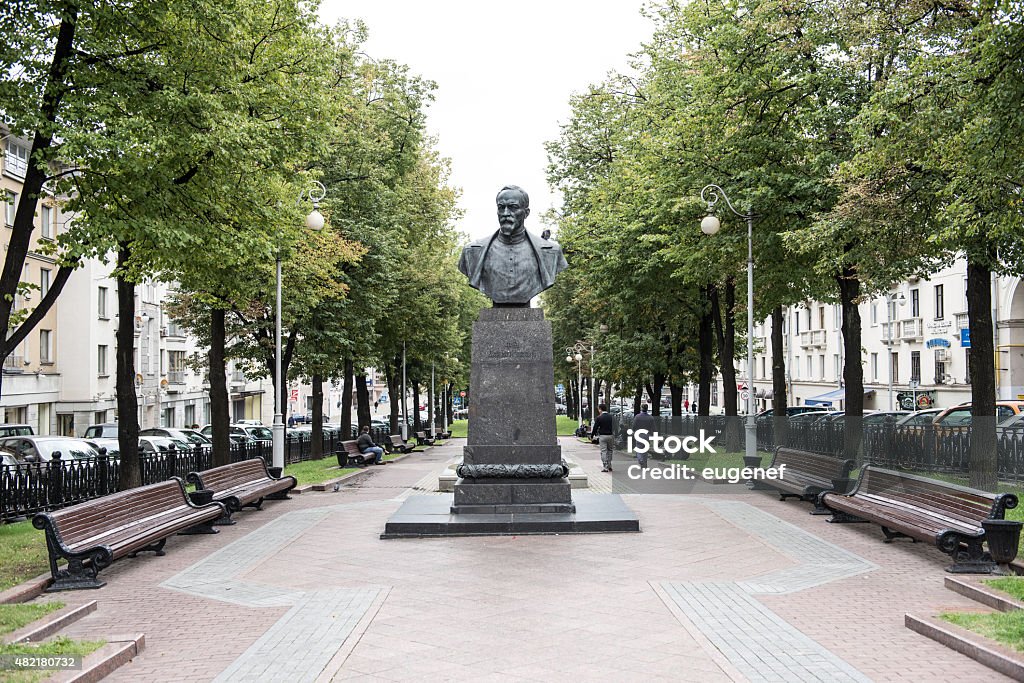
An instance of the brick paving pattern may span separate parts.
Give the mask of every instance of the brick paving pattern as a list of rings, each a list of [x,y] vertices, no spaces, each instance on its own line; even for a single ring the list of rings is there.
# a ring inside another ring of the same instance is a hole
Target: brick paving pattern
[[[207,681],[236,675],[247,661],[264,668],[251,675],[279,680],[533,680],[696,681],[767,680],[770,670],[736,664],[725,647],[697,628],[675,600],[667,599],[666,585],[731,584],[748,617],[761,619],[760,640],[773,643],[802,636],[812,643],[823,667],[845,661],[851,678],[857,672],[874,681],[1005,681],[984,667],[902,627],[904,613],[976,608],[972,602],[943,588],[945,556],[925,544],[881,543],[878,529],[869,525],[833,525],[807,514],[810,506],[759,492],[738,496],[626,496],[643,525],[641,534],[379,540],[384,523],[414,486],[431,491],[444,464],[462,448],[459,440],[372,471],[336,492],[308,493],[236,515],[238,523],[217,535],[171,538],[165,557],[142,556],[117,562],[101,574],[109,583],[102,590],[63,593],[58,598],[71,605],[98,598],[99,610],[68,628],[68,636],[85,638],[137,630],[146,633],[146,651],[108,679],[114,681]],[[250,656],[276,635],[281,641],[307,618],[332,625],[323,641],[296,637],[289,642],[290,655]],[[598,491],[611,479],[601,472],[596,448],[563,438],[562,445],[586,471]],[[806,555],[825,553],[822,565],[846,574],[821,583]],[[234,545],[248,558],[231,567],[225,550]],[[773,520],[769,528],[752,529],[750,519]],[[788,681],[809,674],[806,660]],[[805,534],[821,540],[814,551],[809,544]],[[629,464],[620,452],[616,465]]]

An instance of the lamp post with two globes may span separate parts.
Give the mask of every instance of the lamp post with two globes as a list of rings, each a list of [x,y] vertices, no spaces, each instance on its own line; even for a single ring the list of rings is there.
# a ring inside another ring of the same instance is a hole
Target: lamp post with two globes
[[[701,190],[701,199],[707,203],[707,215],[701,220],[701,231],[708,236],[714,236],[721,227],[719,219],[714,213],[715,207],[721,197],[731,212],[738,217],[747,220],[747,244],[748,248],[747,269],[747,388],[745,431],[745,464],[749,465],[759,459],[756,453],[756,434],[754,389],[753,380],[754,356],[753,321],[754,310],[753,297],[753,279],[754,265],[752,253],[752,227],[754,215],[753,210],[743,213],[735,210],[722,187],[710,183]]]
[[[275,317],[275,393],[274,402],[275,408],[274,421],[272,427],[272,467],[284,469],[285,428],[282,396],[284,389],[282,371],[282,265],[280,248],[276,258],[276,294]],[[326,196],[326,188],[318,181],[313,181],[313,186],[302,191],[297,199],[300,203],[306,196],[313,202],[313,211],[305,218],[305,225],[309,230],[318,231],[324,227],[325,218],[319,211],[319,202]]]

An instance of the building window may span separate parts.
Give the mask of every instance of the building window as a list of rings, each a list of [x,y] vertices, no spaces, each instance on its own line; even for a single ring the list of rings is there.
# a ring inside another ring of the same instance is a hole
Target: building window
[[[107,319],[108,317],[107,300],[108,288],[104,287],[98,287],[98,317],[101,319]]]
[[[169,407],[161,410],[161,427],[174,427],[174,412],[175,412],[173,407]]]
[[[870,364],[872,381],[877,382],[879,378],[878,353],[870,353]]]
[[[94,411],[94,424],[104,424],[107,420],[107,411],[104,410],[100,411]]]
[[[825,356],[826,355],[822,354],[819,357],[819,376],[821,380],[825,380],[825,369],[826,365]]]
[[[52,239],[53,235],[52,228],[52,207],[43,205],[41,208],[40,216],[41,228],[41,235],[43,238]]]
[[[74,414],[57,414],[57,427],[58,435],[63,436],[75,436],[74,421]]]
[[[919,289],[913,289],[910,291],[911,317],[915,318],[920,317],[920,295]]]
[[[944,360],[939,360],[940,356],[938,351],[936,352],[935,371],[935,384],[945,384],[946,368],[946,364]]]
[[[841,365],[840,358],[839,354],[834,354],[834,366],[835,376],[838,380],[842,375],[842,370]]]
[[[719,396],[718,387],[718,382],[714,380],[711,384],[711,406],[718,406],[718,400]]]
[[[920,351],[911,351],[911,373],[910,377],[911,381],[921,382],[921,364]]]
[[[798,309],[793,311],[794,327],[794,336],[799,336],[800,332],[800,318]]]
[[[45,297],[48,292],[50,287],[51,273],[51,269],[40,269],[40,291],[41,297]]]
[[[819,329],[825,329],[825,307],[820,305],[819,310]]]
[[[833,305],[834,329],[838,330],[841,329],[842,313],[842,309],[840,305]]]
[[[98,375],[104,376],[108,375],[107,365],[108,349],[108,345],[98,345],[97,350],[97,371]]]
[[[760,376],[761,374],[762,379],[767,378],[766,369],[766,357],[762,356],[760,360],[761,360],[761,371]]]
[[[6,148],[4,169],[7,173],[20,179],[24,179],[27,169],[29,154],[29,148],[23,145],[17,143],[9,139],[6,144]]]
[[[812,328],[812,315],[809,307],[805,309],[805,318],[806,328],[809,332]]]
[[[196,423],[195,416],[195,404],[185,405],[184,412],[184,416],[185,426],[188,427]]]
[[[168,361],[168,366],[167,378],[170,384],[184,384],[185,380],[186,360],[186,351],[167,351]]]
[[[14,224],[19,194],[18,193],[7,191],[7,198],[5,204],[5,221],[7,226],[13,226]]]
[[[935,306],[935,318],[936,320],[944,318],[944,298],[943,285],[939,284],[934,286]]]
[[[899,361],[899,356],[898,352],[892,352],[890,360],[890,371],[891,381],[895,384],[899,382],[899,375],[898,371]]]
[[[39,363],[52,363],[52,330],[40,330],[39,338],[40,342],[39,347]]]
[[[807,360],[807,379],[813,379],[813,357],[809,355],[806,360]]]
[[[869,312],[870,310],[870,323],[873,327],[878,324],[878,310],[877,301],[873,300],[870,303]]]

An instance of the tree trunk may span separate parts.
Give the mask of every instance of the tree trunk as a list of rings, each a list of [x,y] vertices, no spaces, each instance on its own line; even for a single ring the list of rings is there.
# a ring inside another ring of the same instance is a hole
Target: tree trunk
[[[725,291],[726,307],[724,317],[722,313],[717,287],[713,286],[709,287],[709,298],[723,387],[724,414],[732,419],[726,419],[726,449],[731,452],[739,452],[743,447],[743,435],[742,426],[737,418],[737,382],[735,364],[735,284],[733,278],[727,278]],[[748,386],[748,391],[752,391],[752,386]]]
[[[344,378],[342,384],[341,413],[340,420],[340,438],[344,440],[350,439],[352,434],[352,402],[353,380],[353,359],[349,358],[344,361]]]
[[[991,315],[991,271],[987,265],[968,256],[967,273],[967,294],[971,352],[970,374],[972,403],[971,449],[969,465],[970,483],[972,487],[995,492],[997,483],[996,437],[996,396],[993,331]]]
[[[420,418],[420,385],[419,380],[412,380],[413,394],[413,426],[412,433],[414,434],[424,429]]]
[[[633,409],[634,415],[640,414],[642,405],[642,398],[644,389],[642,383],[638,383],[637,388],[635,391],[633,401]]]
[[[710,405],[710,385],[713,374],[713,342],[712,335],[713,319],[709,303],[710,297],[709,286],[701,289],[702,311],[699,322],[698,333],[698,349],[699,359],[697,412],[699,416],[708,416]]]
[[[675,381],[670,381],[669,384],[671,399],[671,416],[682,416],[682,400],[683,386],[675,384]]]
[[[370,426],[371,420],[371,416],[369,394],[369,390],[367,386],[366,375],[362,373],[355,376],[355,380],[357,404],[357,421],[360,431],[363,426]]]
[[[665,383],[665,375],[661,373],[653,373],[652,383],[647,384],[646,387],[651,406],[651,416],[660,416],[661,412],[661,408],[660,403],[661,393]]]
[[[210,348],[208,354],[209,365],[208,372],[210,387],[210,400],[213,452],[213,462],[215,466],[230,464],[230,444],[229,431],[230,427],[229,400],[226,373],[225,344],[226,340],[225,310],[213,308],[211,312],[210,331]]]
[[[787,417],[788,397],[786,375],[786,362],[784,349],[783,310],[781,305],[773,309],[771,315],[772,323],[771,340],[773,392],[772,396],[774,445],[778,446],[787,444],[787,430],[788,424]]]
[[[323,458],[323,375],[317,374],[313,374],[311,378],[312,390],[312,418],[311,447],[310,454],[313,459]]]
[[[117,291],[118,295],[118,327],[116,333],[116,392],[118,411],[118,435],[120,455],[119,491],[142,486],[139,452],[139,427],[135,377],[136,371],[133,357],[135,322],[135,284],[127,279],[125,271],[131,253],[129,245],[121,243],[118,253]]]
[[[400,365],[400,359],[396,359],[394,362],[386,366],[386,377],[388,388],[390,404],[390,417],[389,415],[391,435],[400,434],[399,425],[399,414],[401,397],[400,380],[400,374],[396,370]]]
[[[861,363],[861,323],[858,305],[860,285],[855,266],[845,266],[837,278],[842,310],[842,322],[843,346],[845,357],[843,372],[845,388],[845,423],[848,428],[844,430],[844,457],[854,459],[859,463],[859,453],[862,434],[862,423],[864,397],[863,382],[863,367]]]

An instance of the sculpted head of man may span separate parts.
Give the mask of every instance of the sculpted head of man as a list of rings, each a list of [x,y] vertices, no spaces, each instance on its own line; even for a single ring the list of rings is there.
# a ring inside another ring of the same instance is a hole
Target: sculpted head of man
[[[526,192],[518,186],[511,185],[505,187],[497,194],[496,201],[500,232],[505,236],[518,235],[525,231],[524,222],[530,212],[529,205],[529,198]]]

